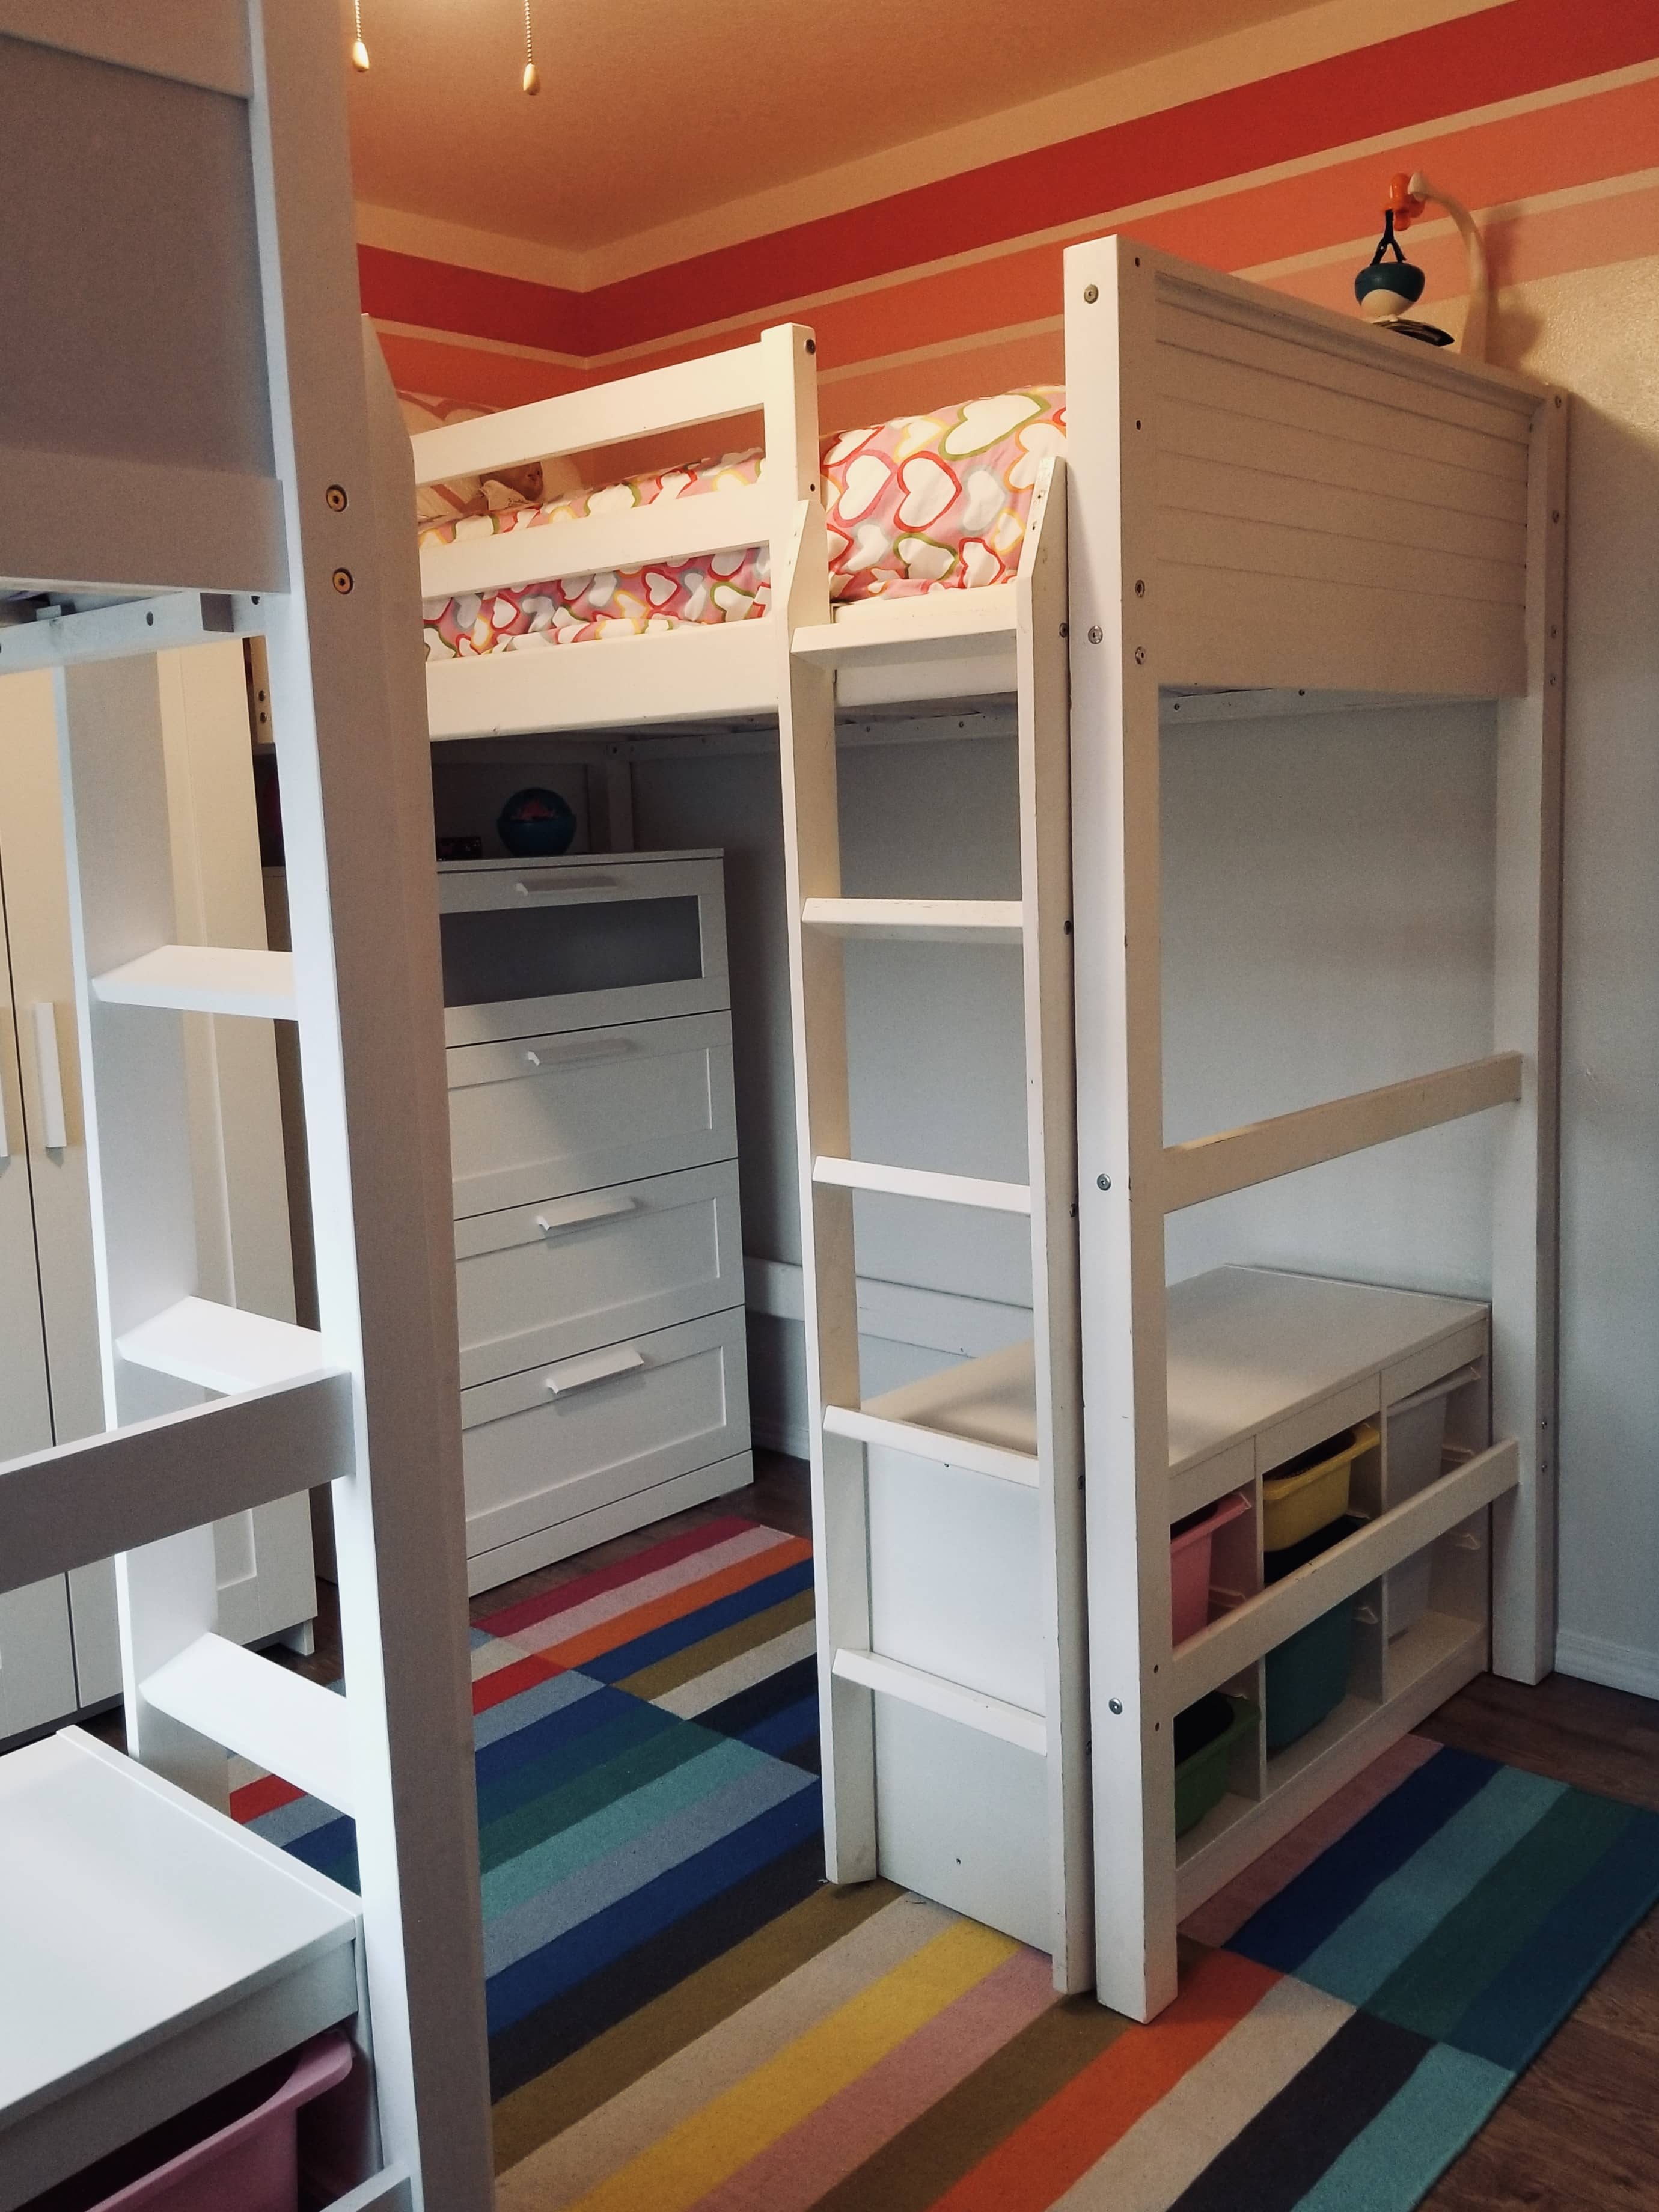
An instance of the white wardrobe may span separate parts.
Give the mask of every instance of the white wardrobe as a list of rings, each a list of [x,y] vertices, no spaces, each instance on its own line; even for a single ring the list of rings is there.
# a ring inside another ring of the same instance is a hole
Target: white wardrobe
[[[52,678],[31,672],[0,678],[0,1458],[50,1448],[104,1426],[95,1302]],[[264,1022],[185,1015],[201,1294],[292,1320],[293,1295],[272,1025]],[[159,656],[179,942],[265,942],[241,646],[229,639],[223,646]],[[0,1741],[118,1695],[120,1681],[112,1567],[99,1564],[0,1599]],[[291,1632],[302,1638],[316,1609],[309,1516],[303,1495],[217,1524],[221,1632],[246,1644]]]

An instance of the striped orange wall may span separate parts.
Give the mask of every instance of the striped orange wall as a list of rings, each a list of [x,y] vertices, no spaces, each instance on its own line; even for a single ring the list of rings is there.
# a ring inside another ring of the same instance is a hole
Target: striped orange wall
[[[1060,373],[1060,257],[1070,240],[1120,228],[1193,260],[1246,274],[1333,306],[1352,305],[1351,274],[1374,243],[1381,195],[1392,170],[1421,166],[1483,214],[1498,286],[1659,253],[1659,0],[1501,0],[1503,3],[583,292],[364,246],[360,250],[364,299],[402,386],[507,404],[740,341],[772,320],[808,320],[818,332],[825,429]],[[1430,271],[1429,300],[1454,300],[1462,288],[1457,243],[1443,224],[1413,234],[1411,252]]]

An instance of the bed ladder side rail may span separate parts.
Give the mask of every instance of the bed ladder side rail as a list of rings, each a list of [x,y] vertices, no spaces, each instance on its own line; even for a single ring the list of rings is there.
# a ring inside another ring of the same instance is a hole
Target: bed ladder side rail
[[[820,1582],[817,1621],[827,1844],[831,1879],[863,1881],[878,1871],[873,1698],[882,1693],[1017,1745],[1042,1759],[1049,1940],[1056,1987],[1074,1991],[1092,1980],[1087,1787],[1073,1060],[1065,469],[1050,459],[1038,474],[1018,582],[1017,643],[1021,900],[968,913],[965,929],[932,908],[909,916],[897,901],[872,914],[841,896],[832,664],[819,653],[787,652],[781,728],[815,1537]],[[997,943],[1017,933],[1024,959],[1028,1184],[1018,1185],[860,1162],[851,1157],[842,945],[866,921],[878,934]],[[852,1201],[859,1188],[1029,1213],[1034,1269],[1037,1432],[1032,1457],[864,1409],[860,1391]],[[866,1450],[878,1446],[1036,1492],[1044,1711],[1040,1715],[896,1662],[872,1648]],[[820,577],[822,532],[804,511],[779,599],[787,634],[799,625],[805,577]]]

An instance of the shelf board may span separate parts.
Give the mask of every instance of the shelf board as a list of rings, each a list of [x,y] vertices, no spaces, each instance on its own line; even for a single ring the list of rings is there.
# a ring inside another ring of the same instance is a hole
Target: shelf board
[[[1249,1819],[1258,1811],[1258,1802],[1230,1790],[1204,1819],[1176,1840],[1176,1863],[1178,1869],[1200,1853],[1211,1847],[1239,1822]]]
[[[1170,1468],[1174,1475],[1443,1340],[1450,1346],[1468,1330],[1485,1328],[1487,1309],[1480,1304],[1424,1293],[1249,1267],[1222,1267],[1170,1285],[1167,1295]]]
[[[1405,1645],[1398,1675],[1387,1677],[1389,1694],[1380,1703],[1350,1696],[1320,1726],[1267,1761],[1267,1790],[1257,1803],[1235,1797],[1224,1820],[1221,1807],[1177,1845],[1177,1913],[1184,1918],[1360,1771],[1389,1744],[1406,1734],[1486,1667],[1488,1637],[1485,1622],[1453,1621],[1449,1616],[1427,1613],[1389,1652]]]
[[[125,1360],[224,1395],[309,1378],[331,1371],[322,1338],[317,1332],[190,1296],[116,1339],[116,1350]]]
[[[92,979],[93,995],[106,1004],[204,1013],[290,1020],[297,1018],[292,955],[289,952],[246,948],[166,945]]]

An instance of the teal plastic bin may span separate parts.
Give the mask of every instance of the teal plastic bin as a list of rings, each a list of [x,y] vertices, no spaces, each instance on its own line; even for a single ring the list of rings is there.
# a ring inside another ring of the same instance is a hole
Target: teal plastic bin
[[[1340,1704],[1347,1692],[1352,1655],[1354,1597],[1348,1597],[1267,1653],[1265,1663],[1265,1743],[1269,1754],[1285,1749],[1314,1728]],[[1349,1516],[1318,1530],[1300,1543],[1264,1554],[1264,1582],[1271,1586],[1353,1534],[1364,1523]]]

